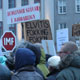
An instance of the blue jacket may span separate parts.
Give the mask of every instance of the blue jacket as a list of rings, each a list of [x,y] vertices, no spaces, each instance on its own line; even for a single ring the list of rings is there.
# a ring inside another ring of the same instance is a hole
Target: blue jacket
[[[0,63],[0,80],[11,80],[11,73],[9,69],[4,65],[1,65]]]

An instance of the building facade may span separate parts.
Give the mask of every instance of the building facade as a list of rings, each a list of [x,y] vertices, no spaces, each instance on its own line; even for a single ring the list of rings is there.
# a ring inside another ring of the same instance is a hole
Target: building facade
[[[79,39],[79,37],[75,38],[77,37],[72,36],[72,25],[75,24],[79,24],[80,22],[80,17],[79,19],[80,13],[80,0],[45,0],[45,20],[46,18],[50,20],[51,28],[51,29],[53,33],[51,33],[55,36],[53,36],[55,44],[56,44],[56,30],[68,28],[69,36],[69,40],[71,40],[76,42],[77,39]]]
[[[68,28],[69,32],[69,40],[75,40],[75,37],[72,36],[72,25],[75,24],[79,24],[80,22],[80,17],[79,19],[80,13],[80,0],[0,0],[0,38],[1,36],[2,35],[4,31],[9,30],[13,31],[18,38],[18,30],[19,31],[18,29],[21,29],[21,24],[14,24],[8,25],[7,22],[6,14],[5,14],[7,9],[17,8],[18,7],[27,5],[35,3],[40,3],[41,5],[41,19],[49,19],[51,27],[52,36],[55,43],[56,45],[56,30],[61,29]],[[22,35],[22,33],[19,34],[20,35]],[[22,37],[23,36],[21,36],[20,40]]]
[[[76,39],[76,38],[72,36],[72,25],[75,24],[79,24],[80,22],[80,17],[79,19],[80,13],[80,0],[54,0],[54,24],[55,22],[54,27],[55,25],[54,29],[56,30],[61,29],[68,28],[69,34],[69,40],[75,41]]]

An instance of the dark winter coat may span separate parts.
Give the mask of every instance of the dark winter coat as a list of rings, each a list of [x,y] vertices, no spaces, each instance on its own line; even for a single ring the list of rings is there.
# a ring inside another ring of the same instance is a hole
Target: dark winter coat
[[[0,64],[0,80],[11,80],[11,73],[9,69],[5,66]]]
[[[34,53],[34,52],[27,48],[20,48],[16,51],[15,58],[15,69],[16,73],[13,75],[11,80],[43,80],[42,76],[36,72],[35,68],[34,68],[36,57]]]
[[[74,53],[70,54],[69,54],[63,58],[60,64],[60,66],[61,72],[57,75],[56,79],[57,78],[56,80],[80,80],[80,51],[75,51]]]
[[[35,53],[36,59],[35,64],[36,70],[44,79],[44,76],[40,69],[38,67],[37,69],[37,64],[41,63],[40,62],[41,53],[40,48],[40,47],[37,46],[29,42],[25,41],[21,43],[18,47],[19,48],[27,48],[31,50]]]
[[[25,66],[27,67],[24,67],[20,69],[16,72],[14,76],[13,75],[11,80],[43,80],[42,76],[36,72],[34,67],[30,66]]]
[[[47,76],[47,80],[56,80],[56,76],[58,75],[59,71],[60,70],[55,69],[53,71],[52,69],[52,73],[51,71]]]

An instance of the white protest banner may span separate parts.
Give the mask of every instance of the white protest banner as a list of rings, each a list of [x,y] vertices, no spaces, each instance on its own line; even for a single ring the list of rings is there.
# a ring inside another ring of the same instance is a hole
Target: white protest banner
[[[24,22],[35,20],[36,20],[40,19],[40,11],[39,7],[40,7],[39,3],[36,3],[36,4],[25,6],[23,6],[19,8],[8,9],[7,12],[7,22],[8,24],[12,24]]]
[[[59,52],[61,48],[62,44],[69,41],[69,39],[68,35],[69,37],[68,32],[68,28],[64,29],[57,30],[56,34],[57,38],[56,36],[57,44],[57,52]]]

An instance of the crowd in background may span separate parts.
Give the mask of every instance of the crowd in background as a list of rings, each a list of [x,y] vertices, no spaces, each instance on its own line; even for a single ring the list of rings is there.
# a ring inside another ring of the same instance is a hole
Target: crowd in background
[[[33,44],[27,41],[22,41],[15,49],[11,54],[10,52],[10,56],[5,56],[7,55],[0,56],[0,80],[80,80],[80,52],[76,44],[75,43],[75,42],[70,41],[63,44],[61,48],[60,52],[58,52],[56,56],[51,55],[49,54],[45,54],[44,50],[41,44],[42,43],[37,43]]]

